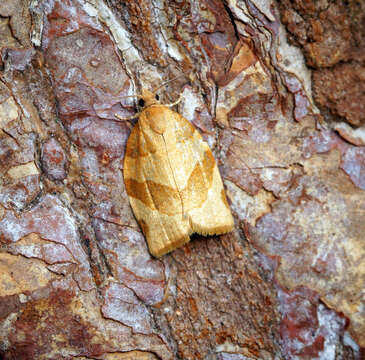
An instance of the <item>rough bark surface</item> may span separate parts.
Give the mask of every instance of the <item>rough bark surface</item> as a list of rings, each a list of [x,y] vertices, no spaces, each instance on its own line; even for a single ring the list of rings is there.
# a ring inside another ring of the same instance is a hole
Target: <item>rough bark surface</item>
[[[0,355],[4,359],[95,359],[116,360],[189,359],[224,360],[269,359],[361,359],[364,355],[365,221],[364,52],[364,1],[345,1],[196,0],[186,1],[46,0],[2,0],[0,8]],[[218,237],[194,236],[189,244],[160,259],[152,258],[130,207],[123,183],[123,157],[132,123],[116,121],[115,113],[125,117],[135,113],[135,102],[125,96],[138,93],[141,88],[153,89],[174,77],[178,77],[158,91],[163,102],[171,102],[183,95],[177,110],[197,127],[216,155],[236,225],[233,233]]]

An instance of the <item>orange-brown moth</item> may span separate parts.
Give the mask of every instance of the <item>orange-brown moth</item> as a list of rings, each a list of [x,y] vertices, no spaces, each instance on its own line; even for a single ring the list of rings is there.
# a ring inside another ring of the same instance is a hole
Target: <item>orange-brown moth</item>
[[[159,257],[181,246],[189,241],[191,233],[198,233],[204,235],[222,234],[232,231],[234,223],[226,198],[220,174],[214,158],[208,145],[191,123],[182,116],[157,101],[154,93],[144,89],[142,93],[140,103],[144,103],[138,122],[134,127],[127,142],[124,164],[124,178],[125,186],[133,212],[145,236],[152,255]]]

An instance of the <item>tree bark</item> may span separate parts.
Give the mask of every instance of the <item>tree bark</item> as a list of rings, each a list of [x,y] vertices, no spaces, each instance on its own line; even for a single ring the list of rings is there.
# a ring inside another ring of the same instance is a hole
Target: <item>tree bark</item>
[[[5,359],[180,359],[233,360],[256,359],[362,359],[365,345],[364,287],[365,139],[364,135],[365,5],[363,1],[205,0],[201,1],[31,0],[3,0],[0,6],[0,271],[0,356]],[[135,99],[125,97],[161,87],[158,92],[162,103],[170,103],[183,96],[176,110],[195,126],[212,149],[220,169],[235,222],[234,232],[219,236],[192,236],[190,243],[158,259],[150,255],[144,236],[130,207],[123,180],[123,163],[126,141],[137,120],[119,121],[114,114],[127,117],[136,113]]]

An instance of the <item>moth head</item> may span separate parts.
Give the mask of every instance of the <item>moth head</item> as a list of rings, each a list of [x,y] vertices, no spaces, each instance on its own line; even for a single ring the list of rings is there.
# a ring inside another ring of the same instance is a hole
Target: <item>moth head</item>
[[[155,88],[151,91],[146,89],[142,89],[141,95],[137,95],[139,99],[138,104],[138,106],[141,110],[145,107],[152,106],[150,105],[160,104],[160,98],[157,92],[161,88],[166,86],[173,81],[183,76],[187,76],[183,73],[174,78],[166,81],[162,84]],[[169,104],[163,104],[166,106],[170,107],[175,105],[180,101],[180,97],[178,100],[173,103]]]
[[[139,96],[138,105],[141,108],[147,107],[155,104],[159,104],[159,96],[157,93],[149,91],[150,90],[144,89],[143,88],[141,95]]]

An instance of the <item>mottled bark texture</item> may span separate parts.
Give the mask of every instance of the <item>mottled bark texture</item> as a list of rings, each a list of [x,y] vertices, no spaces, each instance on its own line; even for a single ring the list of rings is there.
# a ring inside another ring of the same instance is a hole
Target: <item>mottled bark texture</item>
[[[46,0],[1,0],[0,9],[0,357],[4,359],[139,359],[230,360],[265,359],[361,359],[365,345],[364,278],[365,191],[364,80],[364,1],[192,0],[188,1]],[[151,90],[176,77],[158,92],[163,102],[174,102],[181,93],[182,99],[176,110],[195,125],[215,153],[235,220],[235,231],[225,236],[194,237],[189,244],[160,259],[152,258],[130,207],[123,183],[123,161],[126,142],[134,122],[118,122],[114,113],[124,116],[135,114],[135,99],[125,97],[146,88]]]

